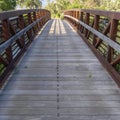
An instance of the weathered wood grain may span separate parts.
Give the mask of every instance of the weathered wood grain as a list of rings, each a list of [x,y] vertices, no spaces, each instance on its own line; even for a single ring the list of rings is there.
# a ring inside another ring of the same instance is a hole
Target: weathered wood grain
[[[10,77],[0,96],[0,120],[120,120],[120,91],[119,89],[108,73],[100,63],[89,48],[71,27],[64,21],[56,19],[50,21],[40,34],[36,37],[34,41],[20,62],[16,67],[13,73]]]

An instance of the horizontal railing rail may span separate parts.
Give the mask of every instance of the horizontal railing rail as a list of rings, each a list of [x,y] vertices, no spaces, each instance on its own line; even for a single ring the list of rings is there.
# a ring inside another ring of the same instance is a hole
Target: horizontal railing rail
[[[89,46],[93,51],[95,54],[103,64],[115,80],[119,87],[120,85],[120,12],[101,11],[97,10],[86,10],[75,9],[71,10],[68,10],[64,12],[64,17],[67,21],[71,22],[70,23],[77,31]]]
[[[49,11],[44,9],[34,9],[30,10],[22,10],[5,12],[1,12],[0,15],[0,87],[3,85],[6,79],[9,75],[20,58],[26,50],[27,47],[29,46],[33,39],[41,29],[44,25],[51,17],[51,15]]]

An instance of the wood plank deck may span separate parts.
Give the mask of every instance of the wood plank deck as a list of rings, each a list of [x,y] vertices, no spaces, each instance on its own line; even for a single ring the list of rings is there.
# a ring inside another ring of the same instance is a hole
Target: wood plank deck
[[[64,21],[57,19],[55,19],[48,22],[48,23],[42,32],[36,38],[20,62],[16,67],[7,84],[3,90],[0,96],[0,120],[120,120],[120,90],[110,76],[97,59],[88,47],[73,29]]]

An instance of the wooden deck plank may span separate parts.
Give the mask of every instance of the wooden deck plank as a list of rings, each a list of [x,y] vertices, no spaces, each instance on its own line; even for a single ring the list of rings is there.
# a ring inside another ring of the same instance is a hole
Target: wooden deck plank
[[[120,91],[116,84],[108,73],[97,59],[93,53],[79,36],[70,26],[67,22],[57,19],[55,19],[48,22],[45,28],[36,38],[20,62],[16,67],[13,73],[9,78],[8,82],[2,92],[0,96],[0,120],[120,120]]]

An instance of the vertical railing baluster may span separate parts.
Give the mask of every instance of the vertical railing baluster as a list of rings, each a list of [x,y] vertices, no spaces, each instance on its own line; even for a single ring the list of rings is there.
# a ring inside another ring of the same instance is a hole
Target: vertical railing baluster
[[[78,15],[77,19],[80,20],[80,10],[78,11]],[[79,32],[80,24],[78,24],[77,29],[78,33]]]
[[[80,17],[80,21],[83,21],[83,12],[81,12]],[[83,33],[83,28],[84,28],[81,24],[80,26],[80,32]]]
[[[40,28],[41,30],[42,27],[42,22],[41,21],[39,22]],[[40,10],[39,12],[39,18],[42,17]]]
[[[114,42],[116,39],[117,30],[118,24],[118,20],[113,19],[111,20],[110,33],[110,37]],[[112,62],[113,57],[114,53],[114,49],[109,46],[108,47],[107,61],[109,62]]]
[[[33,21],[36,21],[37,20],[36,16],[36,12],[33,12]],[[38,32],[38,28],[37,23],[34,28],[35,34]]]
[[[5,42],[6,41],[11,37],[9,24],[8,19],[4,20],[2,22],[2,26],[4,38]],[[6,50],[6,56],[8,61],[11,62],[13,58],[12,53],[12,47],[10,45]]]
[[[40,13],[41,12],[37,11],[37,19],[41,18],[40,17]],[[40,27],[40,22],[37,23],[38,27],[38,30],[40,30],[41,26]]]
[[[94,22],[94,26],[92,27],[96,30],[98,30],[99,26],[99,22],[100,16],[99,15],[95,15]],[[94,35],[93,38],[93,46],[94,44],[94,47],[97,42],[96,35]]]
[[[34,36],[34,28],[30,29],[27,33],[29,39],[31,39],[32,36]],[[32,22],[32,13],[28,13],[28,21],[30,25]]]
[[[40,18],[39,13],[39,11],[36,11],[36,19],[39,19]],[[37,26],[38,32],[40,30],[40,26],[39,21],[36,26]]]
[[[86,13],[85,18],[85,22],[88,26],[89,25],[89,21],[90,15],[89,13]],[[88,31],[89,30],[85,29],[85,37],[89,36],[88,35]]]
[[[21,31],[25,26],[23,16],[24,15],[20,15],[18,18],[18,25]],[[23,47],[24,47],[25,43],[25,40],[24,35],[22,35],[19,41],[20,46]]]

